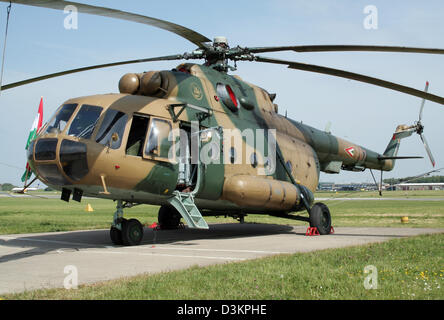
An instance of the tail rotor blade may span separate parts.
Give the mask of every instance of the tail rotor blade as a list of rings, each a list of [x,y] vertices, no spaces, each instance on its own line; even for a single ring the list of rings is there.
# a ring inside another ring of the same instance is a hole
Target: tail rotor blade
[[[423,98],[420,109],[419,116],[419,121],[423,120],[422,119],[423,110],[425,102],[425,99]],[[427,94],[429,86],[429,82],[427,80],[426,85],[424,90]]]
[[[435,167],[435,161],[433,157],[430,149],[426,139],[425,140],[425,136],[422,134],[420,134],[420,137],[423,143],[427,153],[429,157],[433,167]]]

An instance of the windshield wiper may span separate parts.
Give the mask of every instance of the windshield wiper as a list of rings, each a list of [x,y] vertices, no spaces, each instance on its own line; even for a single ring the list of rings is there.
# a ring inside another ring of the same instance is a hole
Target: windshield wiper
[[[92,132],[94,129],[99,119],[98,117],[95,122],[86,127],[78,136],[79,137],[83,137]]]

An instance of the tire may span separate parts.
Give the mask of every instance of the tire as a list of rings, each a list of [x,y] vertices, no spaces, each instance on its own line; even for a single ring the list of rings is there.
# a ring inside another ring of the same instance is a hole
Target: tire
[[[319,233],[319,234],[324,235],[330,234],[331,228],[331,217],[330,212],[328,208],[325,204],[321,203],[317,203],[315,204],[314,204],[310,211],[309,222],[310,220],[310,227],[316,227]]]
[[[132,246],[139,245],[141,242],[143,238],[143,227],[141,223],[137,220],[135,219],[130,219],[122,222],[122,240],[124,245],[128,246]]]
[[[123,243],[122,237],[122,233],[120,230],[113,226],[111,226],[110,231],[110,236],[111,240],[114,245],[122,245]]]
[[[158,213],[158,222],[161,229],[177,229],[179,226],[181,218],[181,215],[177,211],[175,208],[167,206],[161,206]]]

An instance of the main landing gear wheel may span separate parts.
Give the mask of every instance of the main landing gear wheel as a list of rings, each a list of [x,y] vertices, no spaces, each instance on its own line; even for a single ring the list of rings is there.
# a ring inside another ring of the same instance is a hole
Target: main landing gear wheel
[[[331,217],[330,212],[328,208],[325,204],[321,203],[317,203],[313,205],[313,206],[310,210],[309,223],[310,221],[310,227],[316,227],[319,233],[319,234],[324,235],[330,234],[331,228]]]
[[[139,245],[141,242],[143,238],[143,227],[141,223],[137,220],[135,219],[128,219],[130,220],[126,220],[122,221],[122,232],[121,230],[122,240],[123,244],[127,246],[132,246]]]
[[[122,234],[121,230],[113,226],[111,226],[110,231],[110,236],[111,240],[114,245],[123,245]]]
[[[158,213],[158,222],[161,229],[178,229],[180,223],[181,217],[180,213],[173,207],[167,206],[161,206]]]

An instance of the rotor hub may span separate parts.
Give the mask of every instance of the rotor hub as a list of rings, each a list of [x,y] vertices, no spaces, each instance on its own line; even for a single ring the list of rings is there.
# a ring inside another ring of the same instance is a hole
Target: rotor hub
[[[213,47],[220,47],[228,49],[229,47],[227,38],[224,36],[216,36],[213,40]]]

